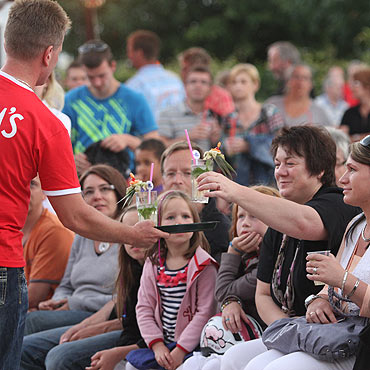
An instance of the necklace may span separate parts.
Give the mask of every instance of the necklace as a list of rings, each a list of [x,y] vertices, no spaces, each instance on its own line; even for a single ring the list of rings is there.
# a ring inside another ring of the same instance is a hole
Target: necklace
[[[162,284],[166,287],[172,287],[177,286],[181,282],[185,282],[187,281],[187,277],[188,265],[187,265],[182,273],[180,269],[180,271],[177,271],[176,275],[174,276],[167,275],[165,272],[165,266],[163,266],[159,267],[159,269],[157,277],[157,281],[161,284]]]
[[[98,246],[98,251],[101,253],[103,253],[107,251],[110,247],[110,243],[106,242],[101,242]]]
[[[28,87],[33,91],[34,91],[32,87],[31,88],[30,84],[25,81],[18,78],[16,78],[18,81],[24,84]]]
[[[364,234],[364,232],[366,228],[367,224],[365,224],[364,228],[362,230],[361,235],[363,240],[368,243],[369,241],[370,243],[370,238],[366,238]]]

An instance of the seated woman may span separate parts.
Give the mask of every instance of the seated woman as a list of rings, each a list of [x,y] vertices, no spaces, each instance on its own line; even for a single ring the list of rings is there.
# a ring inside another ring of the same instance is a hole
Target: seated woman
[[[312,76],[312,69],[307,65],[302,64],[294,66],[293,68],[285,89],[284,96],[273,96],[266,101],[266,103],[275,104],[283,116],[286,125],[290,127],[297,125],[302,125],[308,123],[318,125],[331,126],[330,120],[325,111],[310,98],[310,93],[313,87]]]
[[[257,275],[256,302],[258,313],[267,326],[277,319],[305,314],[305,298],[311,294],[317,294],[321,288],[306,278],[306,252],[330,249],[336,255],[347,224],[359,211],[354,207],[344,204],[342,190],[334,186],[335,182],[335,173],[336,149],[335,144],[326,130],[315,126],[296,126],[289,128],[283,128],[273,141],[272,150],[275,162],[275,176],[282,199],[265,195],[237,184],[218,174],[210,172],[201,175],[198,179],[201,190],[214,190],[209,193],[210,197],[219,196],[240,206],[269,226],[262,243]],[[260,338],[234,346],[226,352],[222,359],[221,369],[241,369],[254,357],[266,350]]]
[[[237,170],[237,182],[243,185],[262,184],[268,185],[274,183],[273,171],[274,165],[270,150],[271,141],[276,133],[284,124],[283,118],[274,105],[268,104],[263,105],[256,101],[255,95],[260,86],[260,78],[257,68],[251,64],[238,64],[230,70],[228,82],[228,86],[234,100],[237,112],[237,118],[229,120],[225,128],[226,140],[225,140],[227,155],[234,156],[234,163]]]
[[[312,254],[307,257],[307,278],[312,281],[320,281],[340,289],[340,296],[348,298],[351,302],[342,302],[341,310],[364,316],[370,317],[369,307],[370,275],[370,250],[368,249],[370,241],[370,207],[369,203],[370,195],[369,182],[370,184],[370,135],[361,142],[352,144],[351,152],[346,164],[347,170],[340,181],[344,189],[344,203],[363,208],[364,212],[354,218],[350,223],[336,258],[332,255],[327,256],[319,254]],[[299,363],[299,369],[306,370],[318,369],[329,370],[352,370],[355,360],[354,356],[331,363],[318,360],[304,352],[296,352],[285,355],[276,350],[270,350],[258,356],[249,363],[245,370],[270,370],[274,369],[295,370]],[[309,297],[306,315],[307,322],[324,324],[338,322],[334,311],[328,300],[327,285],[319,294]]]
[[[122,360],[129,351],[145,345],[142,339],[137,325],[135,309],[137,301],[137,294],[145,256],[145,249],[139,249],[127,244],[120,247],[119,258],[119,273],[116,281],[117,305],[111,300],[100,310],[80,323],[71,327],[65,327],[48,331],[48,336],[42,336],[42,332],[28,337],[36,338],[31,345],[27,342],[27,349],[33,349],[23,353],[22,366],[26,369],[30,368],[65,369],[113,369],[116,364]],[[129,207],[121,217],[121,222],[130,226],[139,222],[136,207]],[[114,319],[118,316],[120,320]]]
[[[40,311],[31,312],[27,315],[26,322],[25,335],[60,327],[76,324],[98,310],[111,300],[113,287],[117,271],[118,244],[103,243],[95,241],[76,235],[72,247],[66,270],[60,285],[56,290],[52,298],[39,304]],[[85,201],[108,217],[114,218],[118,216],[119,208],[117,203],[125,194],[126,187],[124,178],[118,171],[107,165],[96,165],[87,170],[80,178],[80,183]]]
[[[223,253],[221,257],[221,263],[216,282],[216,287],[215,292],[216,298],[222,308],[222,318],[224,327],[234,333],[241,330],[241,321],[246,313],[258,320],[264,326],[258,315],[255,303],[255,293],[257,278],[257,270],[259,250],[263,237],[267,230],[267,226],[262,222],[248,213],[246,210],[234,203],[232,214],[232,223],[230,234],[232,238],[227,253]],[[265,186],[256,186],[251,188],[258,192],[272,196],[281,197],[276,189]]]

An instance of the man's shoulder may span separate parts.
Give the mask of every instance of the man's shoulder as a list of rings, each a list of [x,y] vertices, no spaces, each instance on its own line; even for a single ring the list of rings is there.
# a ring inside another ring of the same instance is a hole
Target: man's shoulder
[[[143,94],[129,87],[125,84],[124,83],[120,83],[120,85],[118,89],[115,94],[112,95],[111,98],[121,98],[121,99],[133,101],[141,103],[141,102],[145,102],[145,98],[144,98]]]
[[[165,117],[172,116],[182,116],[192,113],[184,101],[179,103],[168,107],[163,109],[160,113],[160,117],[163,116],[167,116]]]
[[[67,234],[74,235],[74,233],[65,227],[64,226],[56,215],[53,214],[46,209],[44,209],[43,213],[39,219],[38,223],[38,227],[40,232],[50,233],[54,233],[56,230],[60,230],[66,233]]]
[[[90,94],[87,86],[81,86],[68,91],[65,95],[65,102],[64,106],[63,111],[77,101],[86,101],[87,98],[90,97],[94,99],[93,95],[91,93]]]

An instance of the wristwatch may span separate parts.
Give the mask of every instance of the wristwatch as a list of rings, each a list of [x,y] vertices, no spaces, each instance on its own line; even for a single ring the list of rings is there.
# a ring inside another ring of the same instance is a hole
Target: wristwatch
[[[306,310],[308,306],[315,300],[319,298],[325,299],[323,297],[319,295],[312,294],[306,298],[304,302],[304,303]]]

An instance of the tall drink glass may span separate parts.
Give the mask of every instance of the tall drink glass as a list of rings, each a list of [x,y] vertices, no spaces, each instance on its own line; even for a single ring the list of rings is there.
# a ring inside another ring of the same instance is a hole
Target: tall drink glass
[[[193,202],[202,203],[208,203],[209,199],[209,198],[204,195],[207,191],[199,191],[198,188],[198,184],[196,180],[198,176],[205,172],[212,171],[213,167],[213,162],[214,161],[210,160],[205,161],[205,160],[200,159],[196,161],[196,164],[193,160],[192,162],[191,169],[191,174],[192,196],[192,200]]]
[[[156,226],[157,224],[157,205],[158,207],[157,198],[157,191],[141,191],[136,193],[136,202],[139,219],[139,221],[149,220],[153,221]]]

